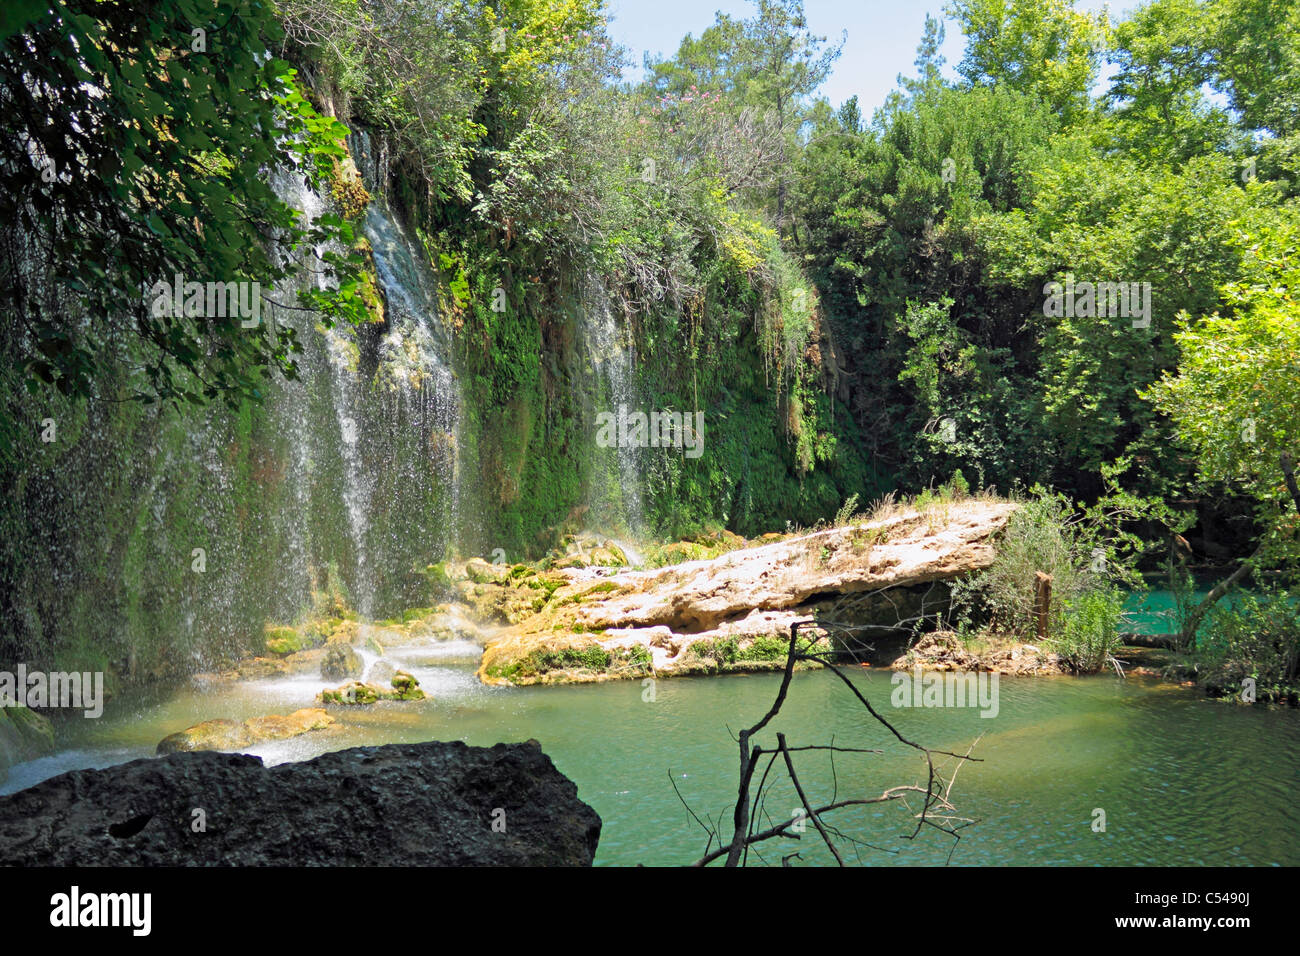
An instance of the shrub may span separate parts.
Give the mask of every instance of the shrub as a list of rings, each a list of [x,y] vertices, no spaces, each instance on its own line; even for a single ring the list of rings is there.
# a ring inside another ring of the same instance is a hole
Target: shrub
[[[1206,685],[1212,690],[1233,693],[1241,691],[1245,678],[1253,678],[1258,699],[1273,700],[1294,697],[1300,688],[1300,593],[1278,588],[1265,588],[1256,594],[1243,593],[1230,607],[1222,603],[1212,609],[1197,638],[1193,656],[1201,668]]]
[[[1082,673],[1094,673],[1111,661],[1120,643],[1119,631],[1125,600],[1123,592],[1109,584],[1084,590],[1066,603],[1055,635],[1049,642],[1055,651],[1067,660],[1073,669]]]
[[[977,610],[986,613],[993,629],[1027,638],[1035,631],[1035,575],[1039,570],[1052,576],[1054,606],[1067,605],[1084,591],[1088,574],[1076,528],[1069,523],[1073,508],[1063,495],[1046,494],[1025,501],[1010,517],[999,541],[996,557],[988,570],[953,587],[954,601],[968,616]]]

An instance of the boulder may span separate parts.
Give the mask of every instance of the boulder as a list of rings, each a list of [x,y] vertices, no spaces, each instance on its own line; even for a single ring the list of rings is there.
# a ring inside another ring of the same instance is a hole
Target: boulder
[[[303,637],[296,628],[284,626],[268,626],[265,630],[265,645],[268,652],[278,656],[285,656],[307,649]]]
[[[367,676],[371,682],[383,685],[389,684],[397,673],[396,667],[389,660],[379,660],[370,666]]]
[[[253,756],[201,752],[138,760],[101,770],[72,771],[0,800],[0,865],[19,866],[496,866],[583,866],[591,864],[602,827],[598,814],[578,798],[576,786],[556,769],[535,741],[478,748],[459,742],[432,742],[355,748],[269,768]],[[203,810],[204,826],[195,832],[196,809]]]
[[[254,743],[251,734],[241,721],[223,718],[216,718],[196,725],[166,737],[157,745],[156,752],[160,754],[206,750],[220,750],[229,751],[240,750]]]

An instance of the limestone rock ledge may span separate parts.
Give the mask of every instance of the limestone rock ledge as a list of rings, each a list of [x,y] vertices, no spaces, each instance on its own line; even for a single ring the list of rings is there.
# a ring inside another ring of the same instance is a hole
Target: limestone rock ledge
[[[602,827],[598,814],[578,798],[576,785],[558,771],[536,741],[481,748],[458,742],[431,742],[355,748],[268,768],[256,757],[207,751],[140,760],[100,770],[72,771],[0,799],[0,865],[17,866],[369,866],[591,865]],[[203,810],[204,829],[195,833],[196,810]]]
[[[859,594],[862,608],[872,604],[866,593],[889,587],[895,593],[957,579],[991,565],[995,554],[993,541],[1017,506],[1004,500],[968,499],[919,511],[905,507],[876,520],[831,528],[725,554],[649,570],[612,573],[607,569],[561,569],[552,597],[535,613],[510,618],[512,624],[488,640],[479,673],[484,682],[523,684],[604,680],[783,666],[791,622],[812,617],[836,601]],[[882,620],[889,625],[900,619],[894,596],[882,601]],[[506,590],[503,584],[479,583],[477,588]]]

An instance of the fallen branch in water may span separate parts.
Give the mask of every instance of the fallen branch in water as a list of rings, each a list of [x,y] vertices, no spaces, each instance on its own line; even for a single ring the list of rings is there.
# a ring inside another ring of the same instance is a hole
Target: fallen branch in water
[[[876,708],[835,662],[831,652],[815,653],[811,639],[800,645],[799,632],[802,628],[827,628],[836,626],[808,620],[793,622],[783,677],[772,706],[756,724],[740,731],[737,738],[740,758],[737,797],[732,812],[732,835],[728,842],[720,836],[720,824],[706,823],[687,806],[688,810],[709,836],[704,853],[693,865],[706,866],[725,857],[725,866],[745,865],[750,847],[774,839],[801,839],[804,817],[795,816],[762,829],[755,829],[758,820],[765,816],[765,801],[774,783],[770,776],[779,756],[804,813],[839,866],[846,865],[838,840],[873,849],[883,849],[843,833],[827,816],[843,809],[900,801],[910,808],[907,797],[920,795],[920,809],[914,813],[915,826],[904,838],[913,839],[926,827],[932,827],[954,838],[950,857],[960,837],[959,830],[976,821],[958,815],[950,799],[957,772],[971,757],[974,744],[963,754],[928,748],[903,736]],[[830,800],[815,806],[795,768],[794,753],[827,750],[835,774],[834,754],[880,754],[882,750],[828,745],[790,745],[784,733],[776,733],[777,747],[771,750],[751,742],[780,712],[787,699],[795,667],[800,662],[816,662],[837,676],[868,712],[901,743],[924,754],[928,771],[925,784],[902,785],[889,788],[876,795],[840,799],[834,792]],[[763,758],[768,758],[756,787],[754,779]],[[945,777],[946,763],[956,761],[955,769]],[[936,766],[936,757],[952,758],[942,766]],[[799,854],[790,854],[781,860],[785,866]]]

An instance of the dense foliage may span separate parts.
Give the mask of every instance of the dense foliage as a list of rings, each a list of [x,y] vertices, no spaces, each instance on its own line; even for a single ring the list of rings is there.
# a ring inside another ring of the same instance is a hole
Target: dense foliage
[[[272,514],[286,455],[254,403],[275,392],[262,372],[296,375],[297,332],[155,316],[141,290],[173,272],[272,284],[291,268],[269,245],[320,249],[334,276],[303,293],[323,322],[383,323],[353,232],[371,195],[346,178],[364,132],[372,197],[408,227],[435,272],[464,412],[457,446],[462,550],[532,555],[589,519],[669,537],[720,525],[750,535],[831,517],[847,498],[928,488],[961,471],[979,488],[1045,488],[1096,509],[1128,490],[1166,507],[1128,512],[1129,527],[1163,543],[1167,527],[1186,527],[1199,558],[1238,559],[1266,540],[1256,568],[1295,576],[1297,520],[1284,479],[1286,455],[1300,455],[1295,254],[1300,168],[1300,3],[1295,0],[1148,0],[1118,23],[1057,0],[954,0],[943,14],[967,39],[953,80],[938,55],[945,22],[926,18],[916,69],[870,117],[855,98],[837,106],[816,97],[841,48],[808,30],[800,0],[756,0],[750,17],[724,16],[631,82],[605,26],[602,0],[281,0],[152,0],[146,3],[23,2],[6,9],[0,61],[0,201],[11,228],[2,251],[4,471],[22,491],[4,514],[6,533],[98,556],[75,564],[92,594],[151,555],[146,490],[163,479],[132,450],[182,441],[161,416],[118,408],[137,400],[200,404],[225,397],[232,412],[181,411],[219,436],[245,496],[204,519],[243,527],[253,569],[258,515]],[[704,413],[705,442],[698,460],[677,449],[639,456],[644,509],[600,512],[600,501],[628,493],[616,460],[594,452],[592,414],[617,402],[584,339],[605,312],[626,342],[639,407]],[[7,558],[15,648],[46,651],[23,618],[68,616],[70,598]],[[336,203],[312,225],[299,221],[269,183],[273,170],[299,172]],[[1083,587],[1071,592],[1081,648],[1108,630],[1114,595]],[[89,526],[58,506],[99,467],[109,476],[89,502],[105,519]],[[57,453],[32,441],[52,412],[87,440]],[[179,501],[197,500],[203,476],[170,472]],[[379,333],[358,333],[361,369],[372,366]]]

